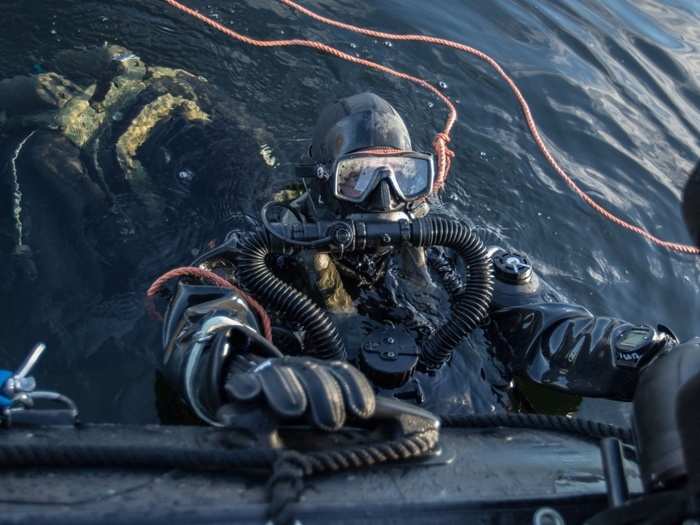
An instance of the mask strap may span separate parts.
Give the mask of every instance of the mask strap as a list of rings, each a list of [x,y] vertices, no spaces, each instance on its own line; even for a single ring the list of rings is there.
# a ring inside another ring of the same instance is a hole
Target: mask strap
[[[409,153],[414,153],[411,151],[407,151],[395,148],[381,147],[377,147],[375,148],[369,148],[354,152],[351,154],[362,154],[387,155],[391,155]]]
[[[311,178],[328,179],[330,175],[327,167],[321,164],[300,164],[295,166],[295,175],[299,178]]]

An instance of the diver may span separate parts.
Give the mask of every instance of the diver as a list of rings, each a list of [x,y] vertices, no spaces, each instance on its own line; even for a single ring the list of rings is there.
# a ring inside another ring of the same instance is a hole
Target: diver
[[[347,412],[362,419],[372,413],[375,394],[407,401],[437,413],[467,413],[515,408],[508,387],[500,390],[494,384],[511,385],[514,377],[575,395],[631,401],[641,369],[679,343],[669,329],[596,316],[583,307],[567,303],[537,275],[525,254],[485,245],[463,222],[430,211],[440,204],[432,193],[435,174],[433,155],[415,151],[406,125],[393,106],[375,94],[364,93],[337,101],[321,111],[309,152],[298,168],[301,189],[282,192],[262,209],[261,228],[231,232],[224,243],[194,261],[189,276],[180,280],[170,302],[163,326],[163,376],[200,419],[216,426],[235,419],[229,412],[248,413],[262,410],[284,420],[305,418],[319,428],[336,429],[343,425]],[[494,375],[474,378],[474,355],[498,362]],[[479,404],[477,391],[487,392],[488,403]],[[478,352],[479,346],[490,346],[490,353]]]
[[[260,155],[247,155],[267,144],[276,149],[276,144],[251,110],[205,79],[188,72],[147,62],[125,47],[107,44],[97,47],[62,50],[40,67],[40,72],[0,79],[0,194],[0,269],[5,277],[0,284],[0,299],[15,306],[5,311],[3,323],[12,345],[25,346],[38,332],[44,340],[76,348],[81,356],[110,343],[111,331],[100,324],[120,311],[113,319],[133,348],[139,336],[133,327],[143,315],[141,292],[154,268],[176,264],[182,259],[181,235],[186,235],[187,250],[200,248],[232,227],[227,221],[243,216],[254,190],[242,177],[253,172],[264,185],[274,170]],[[77,343],[75,333],[85,334]]]

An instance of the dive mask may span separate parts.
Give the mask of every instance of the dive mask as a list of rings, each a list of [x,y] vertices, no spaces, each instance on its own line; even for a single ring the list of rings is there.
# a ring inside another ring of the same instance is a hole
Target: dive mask
[[[392,150],[366,151],[348,154],[336,159],[330,173],[334,196],[338,199],[354,203],[360,203],[366,200],[381,181],[387,180],[397,195],[406,203],[425,197],[431,192],[434,180],[434,163],[432,155],[414,152],[404,152]]]

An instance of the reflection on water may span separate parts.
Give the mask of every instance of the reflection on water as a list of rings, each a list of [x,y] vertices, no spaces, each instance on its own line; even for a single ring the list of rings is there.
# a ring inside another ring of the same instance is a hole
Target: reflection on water
[[[81,164],[102,166],[106,173],[75,171],[95,182],[95,197],[68,208],[61,199],[76,165],[55,161],[51,171],[38,172],[32,154],[11,159],[32,127],[8,129],[0,112],[0,244],[3,266],[0,362],[11,367],[38,338],[49,342],[49,352],[38,379],[78,399],[88,419],[154,420],[153,373],[159,341],[158,327],[143,313],[142,296],[151,279],[165,269],[186,262],[234,225],[245,225],[269,196],[294,179],[291,165],[303,151],[320,107],[333,99],[369,89],[388,99],[405,116],[417,146],[427,151],[446,114],[431,96],[409,84],[306,50],[262,50],[242,46],[171,11],[158,1],[77,1],[28,3],[17,0],[0,4],[0,78],[54,71],[61,51],[112,43],[124,46],[147,64],[183,69],[207,80],[201,109],[217,114],[219,125],[205,135],[181,124],[159,127],[159,139],[142,144],[137,156],[151,177],[141,185],[122,179],[123,170],[113,163],[112,138],[121,136],[137,114],[114,113],[109,138],[94,147],[100,162],[79,158]],[[500,61],[524,91],[545,138],[567,171],[597,200],[616,213],[669,240],[689,241],[680,217],[679,197],[688,171],[700,155],[700,8],[694,0],[622,2],[482,2],[395,0],[379,2],[332,0],[312,4],[325,14],[390,31],[428,33],[455,39],[482,49]],[[488,242],[526,250],[542,275],[566,296],[598,313],[671,326],[682,339],[698,333],[698,258],[664,252],[599,217],[568,190],[539,156],[508,88],[482,63],[453,51],[412,43],[387,43],[321,26],[271,1],[190,0],[190,4],[240,31],[259,37],[315,37],[348,52],[418,74],[439,85],[456,102],[460,116],[451,145],[457,153],[444,197],[447,210],[476,226]],[[618,405],[583,402],[583,412],[619,420]],[[21,193],[22,242],[18,243],[17,194]],[[37,264],[35,278],[20,271],[29,260]],[[80,222],[84,210],[96,208],[91,224]],[[72,79],[73,68],[58,71]],[[25,244],[32,254],[16,249]]]

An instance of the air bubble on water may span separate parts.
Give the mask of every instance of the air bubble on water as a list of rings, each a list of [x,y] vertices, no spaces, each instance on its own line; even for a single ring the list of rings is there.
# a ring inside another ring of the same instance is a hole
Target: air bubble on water
[[[178,177],[180,180],[187,181],[191,181],[194,177],[194,173],[190,170],[185,169],[187,170],[183,170],[178,173]]]
[[[428,108],[431,109],[434,107],[434,103],[432,102],[428,102],[427,105]]]
[[[446,90],[448,88],[448,84],[447,83],[443,81],[439,81],[438,84],[438,85],[441,89]]]
[[[480,158],[483,160],[487,160],[488,157],[487,156],[486,152],[482,151],[480,153]]]
[[[350,46],[353,49],[357,49],[358,45],[356,43],[352,42],[351,41]]]
[[[100,19],[100,21],[104,23],[110,20],[109,19],[107,16],[101,16]]]
[[[385,41],[383,42],[385,46],[390,48],[393,47],[393,43],[390,41]]]
[[[123,113],[119,111],[116,111],[112,116],[112,120],[116,122],[117,122],[123,119]]]
[[[281,35],[284,35],[285,33],[286,32],[282,29],[279,31]]]
[[[56,29],[51,29],[50,34],[54,35],[58,34],[57,33]]]
[[[542,216],[543,215],[542,212],[537,212],[538,217],[539,216]]]

